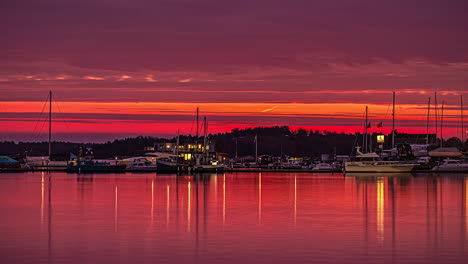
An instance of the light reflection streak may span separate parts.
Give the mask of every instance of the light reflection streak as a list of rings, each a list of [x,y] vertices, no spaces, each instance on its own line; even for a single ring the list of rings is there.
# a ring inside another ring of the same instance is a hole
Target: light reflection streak
[[[114,220],[115,232],[117,232],[117,224],[118,208],[118,188],[119,187],[115,186],[115,198],[114,215]]]
[[[153,223],[154,219],[154,180],[152,180],[151,187],[151,223]]]
[[[384,212],[385,200],[384,182],[382,178],[377,179],[377,237],[380,242],[383,242],[384,238]]]
[[[294,226],[296,226],[297,212],[297,176],[295,173],[294,178]]]
[[[42,172],[41,179],[41,229],[43,228],[44,220],[44,183],[45,181],[44,176],[44,172]]]
[[[166,187],[166,228],[167,230],[169,226],[170,212],[170,187],[168,184]]]
[[[467,237],[468,235],[468,179],[466,176],[465,179],[465,194],[464,192],[465,200],[465,233]]]
[[[223,225],[225,224],[226,210],[226,177],[224,173],[223,175]]]
[[[188,185],[188,197],[187,214],[187,231],[190,232],[191,215],[191,183],[189,180],[187,187]]]
[[[217,181],[218,176],[217,175],[213,178],[214,182],[214,187],[213,185],[215,195],[214,196],[214,204],[218,205],[216,204],[218,204],[217,201],[218,196],[217,193],[218,186]]]
[[[262,190],[261,173],[259,173],[259,177],[258,194],[258,220],[260,224],[262,212]]]

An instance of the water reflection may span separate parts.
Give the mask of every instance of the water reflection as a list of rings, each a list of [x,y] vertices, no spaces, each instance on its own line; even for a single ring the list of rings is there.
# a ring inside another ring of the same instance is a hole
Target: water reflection
[[[226,216],[226,176],[227,175],[223,174],[223,202],[222,206],[223,216],[223,225],[224,227]]]
[[[187,187],[187,231],[190,232],[191,216],[191,183],[189,180]]]
[[[383,178],[378,178],[377,181],[377,237],[379,241],[379,242],[383,243],[384,237],[384,220],[385,200],[385,196],[384,183]]]
[[[296,227],[297,211],[297,176],[295,173],[294,178],[294,227]]]
[[[114,205],[114,226],[115,232],[117,232],[118,210],[118,188],[119,187],[115,186],[115,190]]]
[[[43,230],[44,218],[44,185],[45,181],[44,176],[45,172],[41,172],[41,230]]]
[[[258,176],[258,222],[261,223],[262,211],[262,173],[259,173]]]
[[[153,224],[154,218],[154,180],[152,180],[151,185],[151,216],[150,214],[151,219],[151,223]]]
[[[170,213],[170,186],[168,185],[166,185],[166,228],[168,231],[169,227]]]
[[[468,178],[463,175],[361,175],[299,174],[249,173],[183,176],[145,174],[129,175],[88,175],[84,178],[73,175],[56,173],[46,174],[29,175],[13,174],[0,178],[0,205],[5,216],[0,227],[3,238],[16,248],[27,248],[36,257],[45,261],[58,262],[66,254],[77,254],[69,258],[95,262],[103,260],[98,252],[114,252],[106,255],[107,260],[116,262],[120,259],[131,259],[137,262],[155,260],[162,263],[205,263],[220,262],[237,263],[244,259],[254,259],[260,262],[281,263],[315,259],[319,262],[349,263],[378,262],[384,258],[386,262],[453,263],[465,260],[468,255],[467,237],[468,233]],[[28,256],[9,255],[2,243],[2,263],[28,262]],[[343,256],[329,253],[343,250]],[[35,183],[35,192],[31,192],[29,186]],[[24,217],[25,213],[36,217]],[[47,237],[42,231],[47,228]]]
[[[464,202],[464,207],[463,204],[462,202],[463,209],[464,208],[463,213],[464,219],[465,235],[463,243],[464,241],[465,246],[468,246],[466,239],[468,236],[468,178],[465,178],[465,182],[463,191],[464,197],[464,199],[462,198]]]

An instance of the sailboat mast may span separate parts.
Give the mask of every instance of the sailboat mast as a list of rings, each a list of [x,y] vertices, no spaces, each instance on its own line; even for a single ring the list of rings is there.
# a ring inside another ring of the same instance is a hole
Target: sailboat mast
[[[258,160],[258,134],[256,134],[255,137],[255,159],[257,163]]]
[[[440,126],[440,147],[443,147],[443,127],[444,111],[444,101],[442,101],[441,109]]]
[[[429,130],[430,114],[430,96],[428,99],[427,116],[426,133],[426,143],[428,146],[429,142]]]
[[[392,121],[392,148],[394,148],[395,144],[395,92],[393,92],[393,104]]]
[[[180,130],[179,128],[177,132],[176,145],[176,154],[175,152],[176,156],[175,158],[176,160],[176,167],[178,171],[178,166],[179,152],[180,136]]]
[[[49,126],[48,143],[48,148],[49,162],[51,158],[51,142],[52,124],[52,92],[50,89],[49,94]]]
[[[196,145],[195,150],[198,150],[198,146],[199,130],[199,107],[197,107],[196,110]]]
[[[368,116],[368,107],[366,104],[365,113],[365,122],[364,127],[365,125],[365,130],[364,135],[365,133],[364,144],[364,150],[366,154],[367,151],[367,145],[368,147],[367,140],[367,132]]]
[[[464,133],[465,135],[464,126],[464,122],[463,105],[463,95],[460,95],[460,106],[461,122],[461,133],[462,131],[461,135],[461,139],[463,144],[465,143],[464,140]]]
[[[436,134],[435,144],[437,145],[438,128],[438,123],[437,106],[437,94],[438,93],[434,92],[435,97],[434,102],[435,100],[434,104],[434,108],[435,124],[435,136]]]
[[[205,115],[204,118],[204,152],[207,153],[206,149],[207,145],[207,120]]]

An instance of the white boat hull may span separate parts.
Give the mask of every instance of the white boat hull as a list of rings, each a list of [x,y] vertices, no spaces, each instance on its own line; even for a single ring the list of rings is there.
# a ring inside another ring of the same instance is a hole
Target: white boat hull
[[[415,165],[411,164],[385,164],[373,163],[353,162],[345,162],[345,172],[365,172],[388,173],[411,172],[413,169]]]

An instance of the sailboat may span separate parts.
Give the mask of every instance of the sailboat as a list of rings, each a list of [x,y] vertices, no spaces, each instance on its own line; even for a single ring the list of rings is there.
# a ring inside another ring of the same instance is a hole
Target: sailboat
[[[67,163],[65,162],[67,161],[52,161],[51,157],[52,151],[52,91],[49,91],[48,101],[49,105],[48,124],[48,156],[41,156],[37,157],[27,156],[25,157],[25,161],[28,166],[32,168],[40,168],[61,167],[65,167]]]
[[[410,164],[404,163],[397,161],[382,161],[380,156],[376,152],[366,153],[361,153],[359,145],[356,149],[356,161],[352,161],[346,162],[344,168],[345,172],[359,172],[382,173],[409,172],[412,171],[416,164]],[[363,145],[366,152],[367,140],[368,116],[368,108],[366,105],[365,112],[365,120],[364,129],[365,131],[363,137]],[[394,137],[392,135],[392,146],[394,143]],[[393,110],[393,120],[395,115],[395,110]],[[392,134],[394,135],[394,128],[393,129]]]
[[[404,172],[408,172],[412,171],[416,164],[403,163],[399,161],[382,161],[379,155],[375,153],[361,153],[359,147],[357,149],[356,161],[345,162],[345,172],[356,172],[387,173]]]
[[[179,133],[178,131],[177,136],[175,154],[165,153],[146,153],[148,154],[146,155],[151,154],[151,156],[156,156],[156,170],[158,174],[165,173],[175,173],[186,172],[187,170],[187,164],[179,162]]]
[[[195,154],[195,164],[192,168],[193,172],[204,172],[202,173],[209,172],[214,173],[218,172],[222,172],[226,169],[225,168],[224,164],[219,163],[217,160],[213,160],[209,159],[208,152],[208,139],[207,134],[208,128],[208,124],[205,115],[204,120],[204,142],[202,150],[202,153],[199,153]]]

